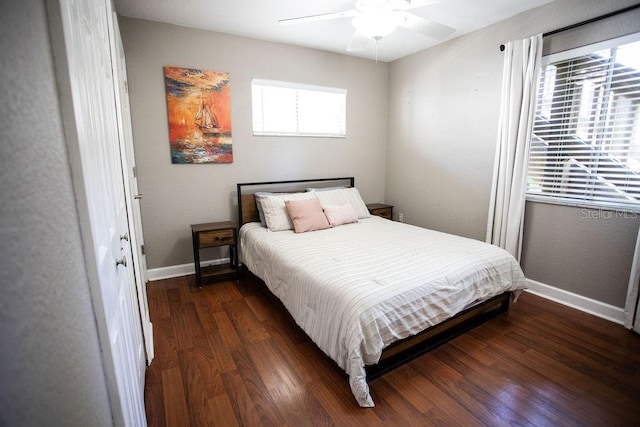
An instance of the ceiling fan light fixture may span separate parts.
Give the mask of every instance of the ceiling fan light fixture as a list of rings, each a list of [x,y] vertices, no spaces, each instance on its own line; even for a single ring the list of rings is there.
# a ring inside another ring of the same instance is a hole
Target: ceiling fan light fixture
[[[361,12],[353,18],[352,23],[353,27],[369,38],[378,40],[390,34],[403,22],[404,18],[402,14],[386,10],[371,10],[369,11]]]

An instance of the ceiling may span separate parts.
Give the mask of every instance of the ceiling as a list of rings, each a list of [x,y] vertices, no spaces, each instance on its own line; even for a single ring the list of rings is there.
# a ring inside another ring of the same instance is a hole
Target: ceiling
[[[265,40],[373,59],[377,56],[378,61],[389,62],[435,45],[440,42],[425,35],[400,27],[377,43],[370,41],[366,49],[358,52],[346,52],[346,48],[354,32],[350,17],[291,25],[281,25],[278,20],[354,9],[355,0],[184,0],[177,1],[164,0],[115,0],[116,11],[121,15]],[[452,27],[456,30],[447,40],[469,33],[538,6],[548,3],[553,0],[441,0],[432,4],[410,10],[412,14]]]

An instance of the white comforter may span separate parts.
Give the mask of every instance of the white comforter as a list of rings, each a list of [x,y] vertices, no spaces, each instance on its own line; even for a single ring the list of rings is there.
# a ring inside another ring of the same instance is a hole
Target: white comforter
[[[265,282],[268,287],[282,302],[298,324],[318,346],[348,374],[352,392],[360,406],[369,407],[374,405],[369,393],[364,366],[377,363],[384,347],[400,339],[410,336],[451,317],[473,303],[505,292],[525,289],[526,282],[520,266],[510,254],[499,248],[482,242],[378,218],[371,217],[358,222],[325,230],[296,234],[292,231],[271,232],[257,223],[249,223],[240,228],[240,261]]]

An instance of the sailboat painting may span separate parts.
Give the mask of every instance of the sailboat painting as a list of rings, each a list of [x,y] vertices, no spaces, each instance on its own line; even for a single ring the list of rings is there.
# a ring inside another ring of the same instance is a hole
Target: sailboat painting
[[[229,73],[165,66],[164,72],[172,163],[233,163],[230,102]]]

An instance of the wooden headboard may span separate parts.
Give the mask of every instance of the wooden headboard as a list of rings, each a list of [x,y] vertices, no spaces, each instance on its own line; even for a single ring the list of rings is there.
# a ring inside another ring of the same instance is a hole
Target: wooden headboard
[[[332,184],[354,187],[355,182],[355,177],[340,177],[336,178],[331,178],[309,179],[261,182],[237,183],[238,217],[238,221],[239,227],[249,222],[256,222],[260,221],[255,199],[254,193],[258,191],[281,192],[298,192],[305,191],[305,188],[311,186],[326,186]]]

